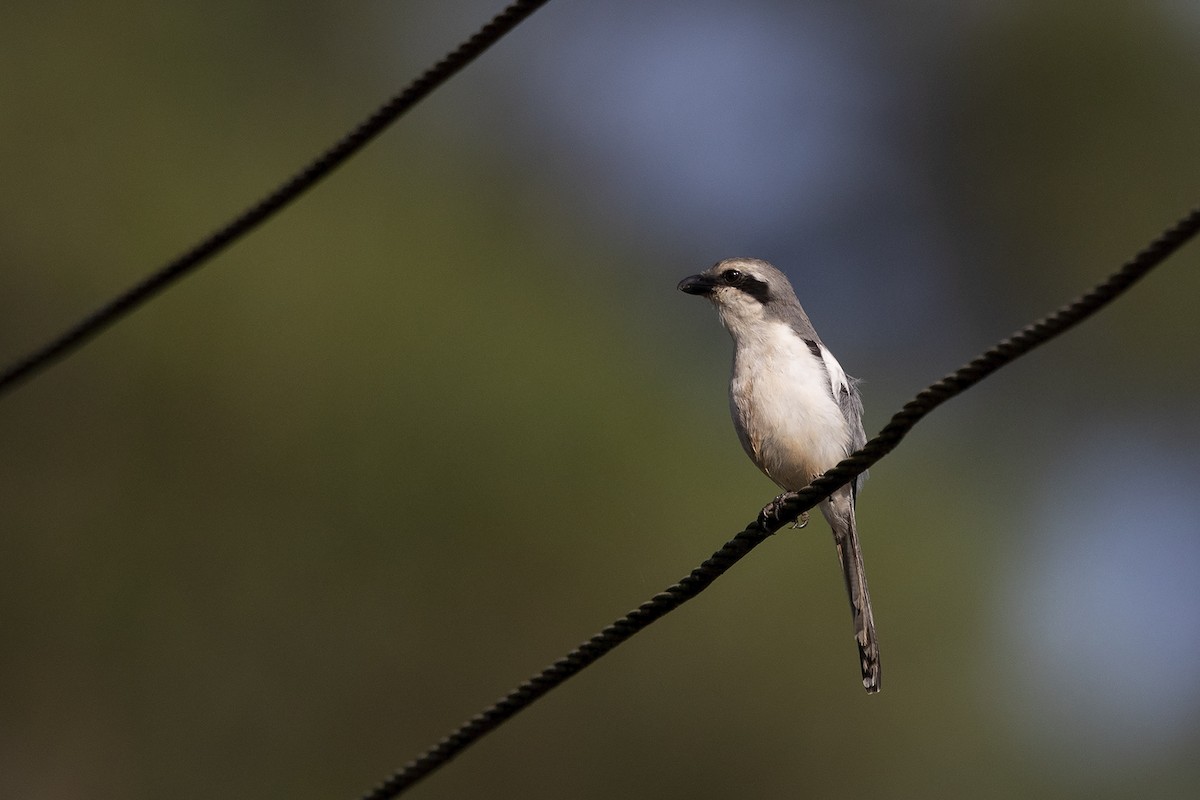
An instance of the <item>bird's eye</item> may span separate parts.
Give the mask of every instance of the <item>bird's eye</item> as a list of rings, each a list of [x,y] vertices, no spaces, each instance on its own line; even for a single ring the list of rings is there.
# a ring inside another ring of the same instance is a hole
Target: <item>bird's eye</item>
[[[721,276],[725,283],[730,285],[734,285],[740,282],[743,276],[741,272],[735,269],[729,269],[722,272]]]

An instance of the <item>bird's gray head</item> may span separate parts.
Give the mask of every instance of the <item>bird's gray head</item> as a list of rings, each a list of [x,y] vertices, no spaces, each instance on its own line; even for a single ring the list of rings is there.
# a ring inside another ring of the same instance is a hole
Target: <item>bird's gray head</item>
[[[749,258],[731,258],[719,262],[704,272],[684,278],[676,288],[687,293],[707,297],[715,306],[722,323],[735,338],[760,328],[769,322],[785,322],[798,331],[811,331],[812,327],[789,281],[783,273],[766,261]]]

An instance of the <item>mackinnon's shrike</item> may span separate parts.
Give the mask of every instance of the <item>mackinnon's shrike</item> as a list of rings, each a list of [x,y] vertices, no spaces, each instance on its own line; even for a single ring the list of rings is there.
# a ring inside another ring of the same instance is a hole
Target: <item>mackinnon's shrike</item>
[[[786,276],[770,264],[758,259],[737,258],[721,261],[703,273],[687,277],[677,285],[682,292],[708,297],[735,343],[729,395],[732,418],[741,444],[753,462],[784,491],[798,491],[866,442],[862,419],[863,407],[856,385],[820,340]],[[864,476],[860,476],[820,503],[820,508],[832,529],[851,604],[864,686],[872,694],[880,689],[879,653],[864,566],[856,531],[855,501]],[[796,523],[801,526],[808,521],[805,513]]]

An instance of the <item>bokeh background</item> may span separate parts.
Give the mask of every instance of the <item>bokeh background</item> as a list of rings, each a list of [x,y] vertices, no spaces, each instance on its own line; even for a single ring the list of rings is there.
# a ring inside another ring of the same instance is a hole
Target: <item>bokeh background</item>
[[[0,796],[28,798],[354,797],[517,683],[686,572],[749,520],[775,490],[743,457],[726,415],[729,343],[706,304],[674,291],[677,280],[729,255],[767,257],[788,271],[825,341],[864,386],[870,433],[917,390],[1111,271],[1200,197],[1200,9],[1192,2],[563,1],[552,3],[316,190],[194,276],[0,402]],[[772,538],[698,599],[635,638],[414,790],[419,797],[1195,797],[1200,779],[1200,380],[1200,250],[1193,244],[1108,311],[940,410],[872,472],[859,512],[886,668],[881,696],[861,692],[839,569],[823,522]],[[0,10],[0,360],[13,360],[225,221],[300,166],[500,8],[499,2],[8,2]]]

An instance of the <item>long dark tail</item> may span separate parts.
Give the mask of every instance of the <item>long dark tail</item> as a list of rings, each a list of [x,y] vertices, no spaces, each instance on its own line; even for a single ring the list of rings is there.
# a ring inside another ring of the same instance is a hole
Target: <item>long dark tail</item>
[[[868,693],[877,693],[880,689],[881,673],[879,651],[868,586],[860,547],[857,535],[853,498],[849,488],[844,488],[821,506],[833,531],[839,559],[842,567],[852,612],[856,642],[859,652],[864,687]]]

